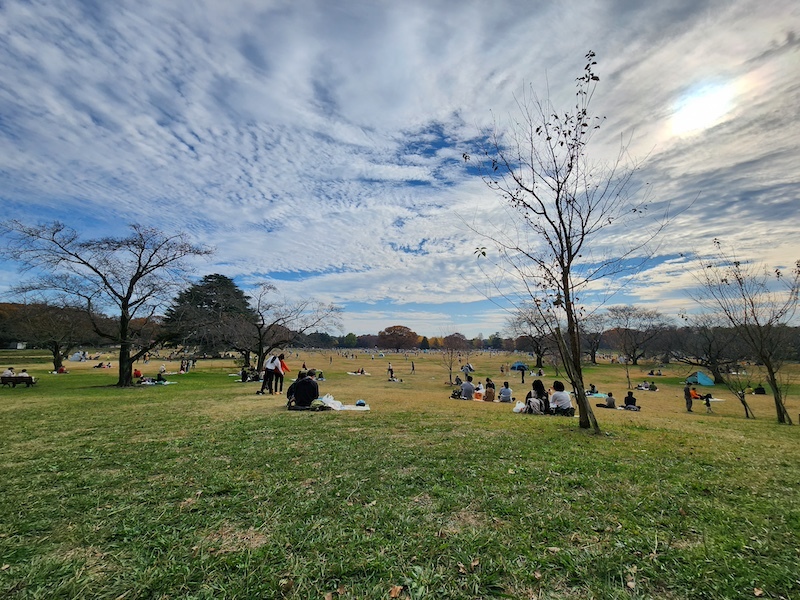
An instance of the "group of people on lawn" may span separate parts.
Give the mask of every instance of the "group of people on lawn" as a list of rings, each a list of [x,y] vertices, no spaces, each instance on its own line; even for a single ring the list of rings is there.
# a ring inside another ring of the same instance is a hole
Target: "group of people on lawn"
[[[532,389],[528,393],[525,399],[525,408],[520,412],[543,415],[548,414],[574,416],[574,411],[569,394],[565,390],[564,384],[560,381],[554,381],[551,392],[549,394],[540,378],[532,382]],[[515,399],[508,381],[504,381],[503,386],[495,393],[496,387],[491,378],[487,377],[485,386],[480,382],[475,386],[472,375],[467,375],[466,380],[460,383],[461,393],[460,398],[467,400],[481,399],[490,402],[511,402]],[[461,380],[457,379],[456,384]]]
[[[313,401],[319,398],[319,388],[317,380],[322,378],[322,372],[312,368],[308,370],[304,362],[296,379],[286,390],[287,402],[287,408],[291,410],[303,410],[311,407]],[[260,390],[255,393],[263,396],[266,392],[270,395],[283,394],[285,375],[290,369],[285,361],[285,355],[282,353],[278,355],[271,355],[265,363],[262,384]],[[242,381],[247,380],[243,374]]]
[[[530,414],[547,415],[551,414],[558,415],[574,416],[575,410],[571,401],[570,394],[565,391],[564,383],[558,380],[554,381],[550,390],[546,390],[541,379],[535,379],[532,384],[532,388],[525,397],[524,406],[520,412]],[[495,401],[495,385],[490,378],[486,377],[486,388],[479,382],[477,386],[473,382],[473,377],[468,375],[466,381],[460,383],[461,391],[460,398],[465,400],[482,399],[486,401]],[[497,402],[511,402],[514,398],[507,380],[497,393]],[[637,400],[633,395],[633,391],[629,391],[623,401],[625,410],[638,411]],[[616,409],[616,399],[611,391],[605,395],[605,402],[596,404],[596,407]],[[592,384],[586,395],[599,395],[596,387]]]

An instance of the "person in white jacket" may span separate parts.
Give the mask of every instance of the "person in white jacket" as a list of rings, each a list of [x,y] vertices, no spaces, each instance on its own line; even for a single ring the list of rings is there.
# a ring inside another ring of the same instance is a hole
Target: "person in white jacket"
[[[261,388],[257,394],[263,395],[265,388],[268,389],[270,395],[274,395],[274,384],[276,379],[276,375],[283,375],[280,362],[280,358],[275,355],[271,355],[265,364],[265,368],[264,377]]]

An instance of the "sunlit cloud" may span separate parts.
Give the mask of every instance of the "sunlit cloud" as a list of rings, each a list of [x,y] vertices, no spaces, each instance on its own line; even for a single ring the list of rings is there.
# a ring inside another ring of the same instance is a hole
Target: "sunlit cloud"
[[[676,103],[671,120],[672,133],[679,136],[698,132],[709,128],[721,122],[735,108],[736,88],[732,83],[705,85],[688,92]]]

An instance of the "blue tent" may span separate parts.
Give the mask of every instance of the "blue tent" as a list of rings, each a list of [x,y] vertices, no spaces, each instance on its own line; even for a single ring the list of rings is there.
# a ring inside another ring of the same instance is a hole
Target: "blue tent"
[[[695,384],[703,386],[714,386],[714,382],[711,378],[702,372],[698,371],[690,375],[686,380],[686,384]]]
[[[528,371],[530,370],[527,365],[519,361],[518,361],[511,365],[510,369],[513,370],[523,370]]]

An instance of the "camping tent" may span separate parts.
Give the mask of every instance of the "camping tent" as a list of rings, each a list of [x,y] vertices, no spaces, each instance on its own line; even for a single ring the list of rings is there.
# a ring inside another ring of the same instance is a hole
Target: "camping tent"
[[[702,372],[693,372],[687,379],[686,382],[688,384],[695,384],[705,386],[714,386],[713,380],[708,376]]]
[[[523,370],[528,371],[530,370],[527,365],[519,361],[518,361],[511,365],[510,369],[513,370]]]

